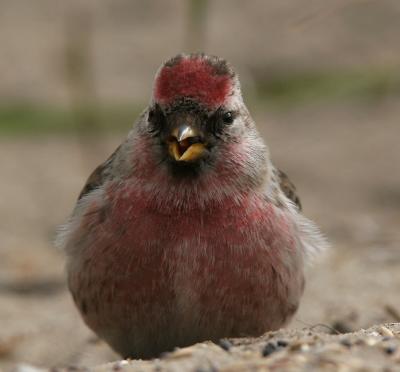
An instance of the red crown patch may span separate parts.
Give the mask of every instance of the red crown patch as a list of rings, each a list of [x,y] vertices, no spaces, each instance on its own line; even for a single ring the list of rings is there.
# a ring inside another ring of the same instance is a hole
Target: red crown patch
[[[215,68],[206,60],[200,57],[191,58],[183,57],[175,64],[171,66],[165,65],[160,72],[155,83],[155,89],[154,96],[157,101],[162,104],[169,104],[181,97],[190,97],[209,107],[217,107],[223,104],[229,94],[231,87],[231,77],[227,74],[218,74]]]

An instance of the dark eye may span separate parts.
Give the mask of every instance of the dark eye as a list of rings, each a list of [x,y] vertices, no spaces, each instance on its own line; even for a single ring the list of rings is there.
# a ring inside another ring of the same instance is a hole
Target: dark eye
[[[223,113],[222,118],[223,122],[226,124],[232,124],[234,119],[234,116],[232,112],[228,111],[228,112]]]
[[[155,105],[149,112],[148,114],[149,130],[151,133],[155,133],[161,129],[163,125],[164,121],[164,115],[161,109],[158,105]]]

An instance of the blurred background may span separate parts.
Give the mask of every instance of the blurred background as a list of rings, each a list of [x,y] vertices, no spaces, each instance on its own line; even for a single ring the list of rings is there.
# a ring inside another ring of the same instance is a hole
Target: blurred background
[[[89,173],[113,151],[123,138],[150,97],[154,73],[163,61],[180,52],[202,51],[227,58],[240,74],[245,100],[270,148],[274,163],[288,173],[298,189],[306,215],[321,225],[333,248],[308,270],[308,282],[304,299],[291,327],[313,326],[329,332],[345,332],[383,322],[400,321],[400,100],[400,2],[396,0],[336,0],[328,2],[313,0],[168,0],[164,1],[102,0],[0,0],[0,368],[8,369],[18,363],[31,363],[38,366],[92,365],[118,357],[86,329],[73,305],[65,286],[63,254],[52,246],[56,228],[66,220]]]

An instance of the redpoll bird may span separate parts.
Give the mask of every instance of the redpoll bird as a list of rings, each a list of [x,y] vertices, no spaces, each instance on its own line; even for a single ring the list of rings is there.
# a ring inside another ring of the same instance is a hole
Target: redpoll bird
[[[87,325],[124,357],[149,358],[174,348],[205,340],[217,340],[223,337],[257,336],[268,330],[275,330],[287,324],[297,309],[304,286],[303,266],[309,257],[326,244],[316,227],[300,213],[300,203],[287,176],[272,165],[267,148],[260,136],[242,98],[238,77],[224,59],[198,54],[177,56],[163,64],[157,74],[150,103],[124,141],[110,157],[94,171],[83,189],[70,219],[59,234],[59,244],[67,254],[68,285],[74,300]]]

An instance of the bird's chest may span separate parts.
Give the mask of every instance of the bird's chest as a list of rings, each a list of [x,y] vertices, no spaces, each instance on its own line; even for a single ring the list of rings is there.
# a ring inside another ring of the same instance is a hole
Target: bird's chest
[[[210,204],[206,207],[180,208],[156,208],[146,200],[131,197],[127,199],[121,198],[101,208],[95,205],[89,208],[81,224],[88,237],[85,246],[81,251],[83,261],[91,260],[90,270],[99,270],[102,266],[110,274],[111,267],[114,274],[130,277],[138,275],[145,277],[164,275],[164,271],[176,273],[183,271],[190,272],[201,272],[205,275],[217,275],[215,270],[219,265],[227,271],[231,268],[244,271],[251,268],[255,272],[261,262],[267,261],[271,265],[277,264],[286,254],[295,253],[295,240],[291,221],[273,205],[261,199],[234,201],[228,198],[222,202]]]
[[[118,313],[122,318],[128,316],[130,323],[161,313],[167,319],[176,318],[187,323],[196,322],[223,314],[230,314],[232,326],[245,317],[265,312],[266,303],[272,299],[277,305],[277,297],[281,297],[282,285],[287,278],[292,280],[292,271],[297,270],[292,263],[299,264],[289,221],[273,207],[260,200],[242,204],[227,200],[215,207],[171,210],[157,210],[152,208],[142,199],[115,202],[104,211],[98,208],[96,213],[87,213],[88,220],[81,223],[89,230],[86,246],[81,251],[79,262],[70,272],[69,282],[76,301],[82,312],[91,326],[96,329],[96,322],[114,322]]]

